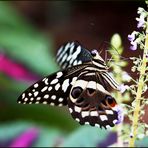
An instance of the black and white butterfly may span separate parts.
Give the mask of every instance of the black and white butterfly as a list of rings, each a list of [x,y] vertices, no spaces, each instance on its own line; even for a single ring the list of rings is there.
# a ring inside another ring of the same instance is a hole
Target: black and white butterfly
[[[119,85],[116,82],[108,73],[108,68],[104,61],[96,50],[90,51],[84,48],[79,44],[75,42],[69,42],[60,47],[57,53],[57,63],[61,66],[62,70],[52,74],[48,76],[37,82],[24,91],[18,99],[18,103],[29,104],[48,104],[52,106],[62,106],[67,105],[72,116],[72,117],[82,125],[85,124],[89,124],[92,126],[103,127],[105,128],[112,127],[119,122],[121,114],[119,114],[118,106],[115,99],[111,96],[110,92],[110,88],[113,89],[118,90]]]

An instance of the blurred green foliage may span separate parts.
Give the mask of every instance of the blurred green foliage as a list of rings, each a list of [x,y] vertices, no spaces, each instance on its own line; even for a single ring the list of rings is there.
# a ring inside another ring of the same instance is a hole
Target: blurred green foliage
[[[48,75],[58,69],[58,67],[55,61],[55,57],[53,51],[53,38],[48,36],[48,38],[44,34],[40,32],[25,19],[25,17],[17,12],[14,7],[11,6],[11,2],[4,2],[0,1],[0,52],[7,55],[17,63],[21,63],[26,68],[31,71],[35,74],[41,75],[43,76]],[[1,82],[0,91],[0,104],[1,108],[0,121],[2,122],[6,121],[21,120],[30,120],[39,123],[41,123],[62,127],[64,126],[66,132],[67,131],[71,130],[76,127],[72,119],[66,116],[69,116],[63,108],[59,114],[59,109],[46,106],[42,105],[34,105],[28,106],[23,105],[23,106],[16,103],[18,96],[28,87],[28,83],[19,81],[17,81],[9,77],[4,74],[0,73],[0,84]]]
[[[69,146],[78,147],[96,147],[99,143],[100,142],[106,138],[108,133],[110,133],[107,130],[98,128],[96,127],[91,127],[88,125],[84,126],[83,126],[75,131],[67,137],[65,141],[63,142],[61,146],[64,147],[71,147]]]
[[[57,66],[52,52],[53,48],[52,37],[48,36],[48,40],[43,34],[38,32],[36,28],[27,22],[23,16],[21,14],[17,13],[15,9],[11,7],[10,2],[4,2],[0,1],[0,47],[1,45],[0,52],[2,49],[2,52],[6,53],[16,60],[23,63],[29,68],[34,71],[42,75],[47,75],[52,72],[56,70],[57,70]]]

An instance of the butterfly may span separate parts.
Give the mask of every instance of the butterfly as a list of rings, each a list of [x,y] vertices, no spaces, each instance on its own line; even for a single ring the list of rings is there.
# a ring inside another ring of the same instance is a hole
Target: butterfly
[[[61,46],[58,50],[56,57],[57,63],[61,66],[61,70],[50,75],[45,77],[32,85],[20,95],[17,102],[24,104],[47,104],[53,106],[68,106],[69,111],[73,119],[80,123],[81,125],[88,124],[92,126],[103,127],[106,129],[114,126],[119,122],[121,114],[119,114],[118,105],[115,99],[111,96],[110,89],[117,90],[119,86],[112,76],[108,73],[108,67],[105,62],[100,55],[97,50],[90,51],[85,48],[77,42],[67,42]]]

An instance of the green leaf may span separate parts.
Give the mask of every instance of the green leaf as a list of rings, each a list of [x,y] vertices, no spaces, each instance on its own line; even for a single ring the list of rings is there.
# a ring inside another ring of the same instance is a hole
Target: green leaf
[[[111,41],[111,43],[117,50],[120,55],[122,54],[123,50],[122,45],[122,41],[121,36],[117,33],[116,33],[112,36]],[[112,50],[114,50],[113,48]]]
[[[104,129],[96,128],[98,127],[93,127],[85,125],[78,129],[68,136],[64,142],[61,146],[64,147],[96,147],[99,142],[106,138],[106,137],[108,133],[108,131]]]
[[[4,75],[2,74],[0,74],[0,85],[1,83],[0,92],[0,102],[4,102],[9,104],[14,105],[16,104],[16,100],[23,90],[25,90],[28,86],[28,85],[23,83],[14,81],[15,80],[10,79]]]
[[[0,121],[10,121],[19,119],[29,121],[31,121],[42,124],[43,125],[51,125],[56,126],[62,129],[65,129],[65,131],[70,131],[78,127],[77,126],[77,125],[67,110],[67,107],[54,107],[41,104],[35,105],[27,105],[17,104],[17,99],[22,92],[26,87],[27,89],[27,85],[21,83],[17,83],[14,81],[7,78],[2,75],[0,75],[0,85],[1,83],[0,90],[0,106],[1,110],[0,117]]]
[[[0,51],[1,51],[7,54],[13,58],[17,61],[21,62],[27,66],[30,69],[42,75],[47,75],[52,72],[53,72],[58,69],[58,67],[55,61],[55,57],[53,53],[53,48],[52,37],[50,36],[46,37],[42,34],[37,31],[34,26],[31,26],[31,24],[27,23],[23,16],[14,10],[8,2],[0,2]]]
[[[65,109],[64,107],[61,108],[57,107],[53,107],[45,105],[40,104],[36,105],[25,105],[17,104],[15,100],[16,105],[13,105],[13,106],[10,104],[1,106],[1,110],[0,119],[2,121],[11,121],[15,120],[30,121],[43,125],[50,126],[59,127],[57,128],[64,129],[66,133],[67,132],[71,131],[77,128],[77,125],[70,115]]]
[[[29,30],[30,28],[33,29],[24,21],[24,17],[20,16],[18,12],[11,6],[12,2],[6,1],[0,1],[0,18],[1,26],[5,25],[5,26],[13,28],[21,29],[25,31]]]

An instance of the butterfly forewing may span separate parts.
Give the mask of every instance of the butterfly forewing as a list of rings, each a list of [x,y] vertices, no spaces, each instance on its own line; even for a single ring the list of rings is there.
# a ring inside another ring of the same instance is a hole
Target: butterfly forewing
[[[94,73],[89,73],[88,76],[85,72],[85,74],[79,76],[72,88],[70,92],[70,97],[68,100],[68,104],[69,110],[73,118],[81,124],[89,124],[92,126],[98,126],[106,128],[111,127],[109,126],[113,127],[118,120],[118,114],[116,110],[114,110],[114,108],[117,104],[114,98],[112,97],[111,96],[109,92],[105,90],[103,86],[98,83],[100,82],[96,82],[96,74]]]
[[[31,86],[25,91],[22,94],[18,99],[18,103],[29,104],[35,103],[36,104],[42,103],[43,104],[58,105],[58,106],[67,105],[67,98],[68,98],[71,87],[79,74],[80,72],[81,74],[81,70],[85,68],[85,66],[75,66],[65,70],[57,72],[46,77],[41,80],[40,80]]]
[[[81,64],[85,62],[91,61],[91,55],[89,51],[76,42],[69,42],[60,47],[57,53],[57,61],[58,63],[61,67],[63,69],[73,66]]]
[[[39,81],[34,84],[25,91],[24,92],[19,98],[18,101],[18,103],[31,104],[33,103],[38,104],[38,103],[54,105],[66,105],[67,103],[67,97],[69,93],[70,87],[71,87],[69,84],[71,80],[70,79],[70,78],[66,80],[65,78],[64,80],[64,72],[58,72],[56,73],[51,75],[47,77],[46,77]]]

